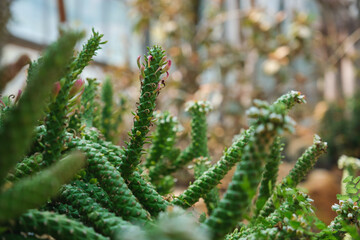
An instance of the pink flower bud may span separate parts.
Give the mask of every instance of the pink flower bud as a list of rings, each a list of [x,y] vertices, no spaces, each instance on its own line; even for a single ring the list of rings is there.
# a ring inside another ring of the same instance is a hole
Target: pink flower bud
[[[140,70],[141,64],[140,65],[141,57],[141,56],[138,56],[137,61],[137,65]]]
[[[170,68],[171,66],[171,62],[172,64],[171,60],[168,60],[167,64],[165,66],[162,70],[162,74],[163,73],[167,72]]]
[[[58,81],[56,82],[55,83],[53,89],[53,96],[56,98],[59,92],[60,92],[61,86],[59,81]]]
[[[0,99],[0,103],[4,106],[2,107],[6,107],[5,103],[3,102],[1,98]]]
[[[18,93],[15,99],[15,102],[16,104],[19,100],[22,94],[22,89],[21,91],[19,88]]]
[[[166,62],[167,58],[165,55],[160,61],[159,65],[161,66]]]
[[[76,113],[76,109],[77,108],[73,109],[65,115],[67,116],[65,117],[69,118],[75,114]]]
[[[150,67],[150,63],[153,58],[152,55],[150,55],[146,58],[148,59],[148,67]]]
[[[162,79],[162,81],[166,81],[169,77],[169,72],[166,72],[166,76]]]
[[[81,79],[77,79],[70,90],[69,95],[69,97],[73,97],[74,96],[84,89],[85,85],[85,81]]]
[[[142,77],[145,78],[145,67],[144,66],[140,66],[142,67],[140,68]]]

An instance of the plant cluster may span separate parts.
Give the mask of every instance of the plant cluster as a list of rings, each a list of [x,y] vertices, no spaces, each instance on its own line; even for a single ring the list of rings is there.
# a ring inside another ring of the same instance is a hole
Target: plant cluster
[[[157,96],[165,86],[171,65],[164,52],[158,45],[150,48],[142,60],[138,58],[140,97],[133,115],[133,128],[128,132],[129,140],[123,148],[105,140],[111,128],[111,86],[106,81],[103,91],[104,108],[95,107],[96,83],[94,79],[79,80],[80,73],[100,48],[102,35],[94,33],[76,56],[72,56],[72,50],[80,35],[76,33],[67,33],[47,50],[44,56],[30,65],[27,89],[14,100],[4,101],[0,112],[0,177],[1,181],[0,204],[0,232],[2,239],[35,239],[43,234],[59,239],[250,239],[340,239],[347,233],[352,234],[359,230],[359,212],[356,201],[349,197],[338,206],[334,207],[339,214],[332,224],[327,226],[317,219],[313,212],[308,196],[295,188],[305,176],[328,146],[318,136],[314,136],[314,143],[301,156],[289,174],[280,184],[276,184],[277,171],[282,158],[281,136],[286,132],[294,132],[295,122],[287,113],[297,104],[305,103],[305,98],[300,92],[292,91],[280,97],[272,104],[257,99],[247,112],[250,127],[239,134],[215,164],[211,164],[207,143],[207,130],[206,115],[211,109],[210,103],[203,101],[189,102],[187,109],[191,116],[191,143],[183,150],[175,148],[176,134],[179,128],[177,119],[167,112],[155,114]],[[195,181],[179,196],[173,196],[171,192],[174,185],[172,174],[194,160]],[[235,165],[236,171],[226,193],[221,198],[217,186],[224,177]],[[202,214],[198,220],[193,212],[184,210],[191,208],[201,197],[205,200],[209,216]],[[147,136],[154,122],[157,128],[152,136]],[[148,152],[143,148],[146,142],[152,143]],[[145,164],[141,163],[144,154],[147,154]]]

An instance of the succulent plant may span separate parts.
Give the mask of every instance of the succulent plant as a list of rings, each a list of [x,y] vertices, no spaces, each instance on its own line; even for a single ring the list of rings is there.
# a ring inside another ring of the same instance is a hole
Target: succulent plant
[[[129,140],[123,148],[110,142],[112,95],[112,87],[110,81],[105,82],[103,89],[103,104],[96,103],[97,83],[95,79],[81,80],[80,75],[100,47],[102,35],[94,32],[78,55],[72,56],[72,49],[81,35],[77,33],[67,33],[48,49],[39,60],[31,64],[28,77],[28,86],[14,103],[2,105],[0,113],[0,184],[0,234],[2,239],[36,239],[38,235],[44,234],[59,239],[234,239],[340,239],[347,233],[352,235],[359,230],[359,211],[357,204],[359,197],[353,191],[357,186],[359,179],[354,176],[354,170],[347,174],[353,177],[346,188],[350,191],[340,197],[346,199],[332,208],[339,214],[328,227],[314,216],[309,197],[295,188],[305,176],[328,146],[316,135],[313,143],[298,160],[294,167],[281,183],[276,183],[277,171],[282,158],[281,135],[285,132],[294,132],[295,122],[288,115],[289,110],[297,104],[305,102],[304,96],[298,92],[292,91],[282,96],[272,104],[257,99],[247,113],[249,120],[249,128],[243,131],[224,152],[220,160],[212,164],[207,142],[207,126],[206,117],[211,108],[210,103],[205,101],[189,102],[187,109],[191,116],[191,143],[182,151],[175,146],[179,123],[169,112],[155,113],[157,97],[165,86],[171,64],[160,46],[150,47],[142,62],[138,57],[140,96],[133,118],[133,126],[129,134]],[[174,183],[172,173],[194,162],[195,181],[179,196],[170,195]],[[236,171],[224,196],[220,197],[217,186],[227,173],[236,165]],[[198,220],[194,212],[185,210],[191,207],[203,197],[208,209],[208,216],[202,214]],[[157,128],[152,136],[147,136],[154,121]],[[150,138],[152,144],[147,152],[144,146]],[[144,153],[146,161],[142,162]],[[241,222],[246,219],[247,224]]]

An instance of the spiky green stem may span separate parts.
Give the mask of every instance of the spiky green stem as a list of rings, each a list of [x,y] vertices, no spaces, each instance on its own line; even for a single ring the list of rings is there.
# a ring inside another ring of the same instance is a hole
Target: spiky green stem
[[[164,157],[166,157],[173,148],[175,143],[176,138],[176,134],[178,131],[178,124],[177,118],[172,116],[169,112],[165,111],[167,112],[160,113],[156,115],[157,120],[156,125],[156,130],[152,138],[152,144],[147,158],[145,164],[146,167],[149,168],[156,165],[159,162],[164,162]]]
[[[325,152],[327,147],[327,142],[322,142],[319,136],[315,135],[314,138],[314,144],[307,149],[304,153],[298,160],[293,168],[287,176],[283,179],[278,188],[291,187],[296,187],[305,177],[312,168],[316,162],[319,156]],[[274,210],[274,206],[273,199],[277,197],[276,190],[272,195],[266,202],[259,214],[259,218],[263,218],[267,216]]]
[[[249,109],[248,114],[249,118],[254,118],[253,122],[255,130],[250,136],[246,146],[244,147],[243,154],[226,193],[217,207],[204,224],[212,230],[213,234],[213,239],[220,239],[233,229],[236,225],[248,211],[252,199],[260,182],[263,171],[264,160],[269,153],[270,147],[277,134],[282,132],[286,129],[291,131],[293,128],[293,120],[286,116],[287,110],[285,104],[276,104],[269,106],[268,103],[261,101],[254,101],[255,106]]]
[[[207,129],[206,114],[211,110],[211,106],[209,102],[199,101],[191,103],[193,102],[188,103],[187,110],[192,116],[191,129],[192,127],[192,139],[191,146],[196,157],[203,157],[207,158],[209,157],[207,141]],[[208,210],[208,214],[211,214],[213,210],[217,207],[219,200],[219,189],[215,186],[210,192],[203,197]],[[198,161],[194,168],[195,174],[195,179],[198,179],[210,166],[203,161]]]
[[[209,216],[215,208],[216,208],[220,200],[219,191],[218,187],[214,187],[210,192],[203,197],[208,211]],[[195,159],[194,175],[195,179],[197,179],[201,177],[203,173],[204,173],[211,167],[210,162],[207,158],[200,157],[200,158]]]
[[[149,214],[142,207],[125,183],[123,178],[117,170],[98,149],[101,145],[97,144],[97,145],[90,141],[73,138],[69,144],[69,148],[76,148],[86,153],[89,163],[88,170],[91,175],[97,178],[101,186],[108,194],[113,204],[114,209],[111,209],[114,211],[125,219],[135,223],[137,222],[142,223],[146,222],[149,218]]]
[[[80,217],[83,221],[89,223],[97,231],[106,236],[112,237],[118,234],[128,228],[133,227],[130,223],[125,221],[120,217],[118,217],[113,213],[104,208],[92,198],[81,188],[76,187],[71,185],[64,185],[61,191],[60,198],[67,203],[75,207],[81,213]]]
[[[6,178],[7,181],[13,182],[17,181],[21,178],[31,175],[37,172],[41,169],[41,163],[43,159],[42,154],[36,154],[26,158],[15,166],[15,170],[13,172],[9,173],[7,177]]]
[[[243,149],[248,141],[251,134],[253,134],[254,128],[255,127],[251,127],[242,133],[236,140],[229,149],[228,148],[219,161],[194,182],[187,190],[179,196],[172,202],[176,205],[181,206],[186,208],[190,207],[199,200],[199,198],[203,196],[211,190],[215,186],[220,183],[220,181],[237,162],[240,161]],[[278,99],[273,105],[274,106],[286,104],[284,111],[288,111],[296,103],[305,103],[304,96],[299,93],[300,92],[291,91]],[[254,108],[256,115],[258,110]]]
[[[0,222],[12,219],[20,215],[28,209],[35,208],[43,204],[51,197],[56,196],[61,185],[69,181],[79,169],[85,165],[85,160],[82,154],[78,153],[75,153],[66,157],[48,169],[31,178],[25,178],[17,182],[14,186],[0,194]]]
[[[157,193],[153,186],[149,183],[136,171],[127,177],[126,182],[129,188],[145,209],[151,213],[151,215],[156,216],[160,212],[165,210],[169,203],[163,199],[162,196]],[[97,142],[91,144],[96,150],[96,151],[104,155],[109,162],[117,169],[120,169],[121,163],[122,149],[108,142],[101,140],[101,139],[96,131],[87,129],[89,130],[84,131],[84,138]]]
[[[92,198],[97,202],[99,203],[104,207],[109,209],[113,209],[113,206],[111,201],[108,195],[101,187],[91,183],[86,183],[82,181],[74,181],[73,184],[75,186],[78,188],[80,188],[88,194]]]
[[[95,232],[93,228],[89,228],[80,222],[55,213],[49,212],[43,212],[36,210],[31,210],[22,215],[16,222],[12,223],[14,229],[25,232],[32,232],[38,234],[47,234],[59,240],[80,240],[84,239],[103,240],[110,239]]]
[[[250,135],[253,130],[254,129],[250,128],[242,133],[232,145],[230,148],[228,148],[220,160],[208,170],[204,173],[191,185],[181,195],[174,199],[172,203],[179,206],[186,208],[191,207],[195,203],[202,197],[204,196],[216,186],[218,185],[223,178],[230,170],[240,159],[243,149],[248,141]]]
[[[128,143],[122,158],[121,169],[121,173],[126,177],[130,175],[136,169],[140,162],[140,157],[142,153],[145,140],[153,117],[153,113],[156,105],[155,102],[162,84],[161,79],[161,75],[167,71],[171,65],[171,61],[166,62],[164,61],[165,53],[159,46],[155,46],[149,49],[148,53],[145,57],[145,64],[138,63],[139,67],[141,70],[140,76],[141,84],[141,90],[139,102],[134,118],[134,124],[130,134],[130,142]],[[167,63],[165,67],[162,66]]]
[[[168,205],[169,206],[170,205],[162,196],[158,194],[153,186],[149,183],[137,172],[133,172],[128,178],[128,185],[131,190],[136,197],[141,203],[144,207],[146,209],[151,213],[151,215],[156,217],[159,213],[165,211]]]
[[[259,193],[255,206],[256,206],[255,214],[257,215],[260,211],[272,193],[276,183],[279,167],[282,157],[283,145],[281,142],[281,138],[277,137],[271,147],[271,150],[266,163],[265,168],[261,182]]]
[[[46,119],[45,124],[47,131],[43,141],[45,146],[44,157],[44,163],[48,165],[57,160],[60,155],[64,147],[64,136],[67,124],[68,124],[68,108],[67,108],[69,97],[69,93],[71,88],[74,84],[82,70],[86,67],[95,55],[97,50],[100,49],[101,39],[103,35],[93,31],[93,35],[83,47],[83,49],[70,65],[65,77],[63,77],[60,81],[61,88],[57,95],[56,99],[50,104],[48,113]]]
[[[50,204],[46,206],[44,210],[47,210],[56,212],[60,214],[63,214],[72,219],[76,219],[76,220],[80,219],[80,215],[78,209],[75,208],[71,205],[59,202],[53,202],[50,206]]]
[[[25,91],[19,101],[17,106],[10,112],[6,116],[0,130],[0,143],[0,185],[10,169],[23,158],[30,145],[34,128],[42,114],[46,103],[46,99],[55,81],[59,79],[65,68],[72,54],[72,50],[76,42],[79,38],[79,34],[75,33],[67,33],[54,44],[49,47],[42,58],[37,69],[29,80]]]
[[[191,124],[191,142],[189,146],[183,151],[179,155],[176,160],[169,163],[167,165],[159,161],[154,167],[150,169],[149,176],[154,182],[174,172],[187,164],[195,158],[203,156],[204,157],[208,157],[207,136],[207,130],[206,115],[211,109],[209,102],[199,101],[197,102],[189,102],[186,110],[190,113],[192,117]]]
[[[104,105],[102,109],[102,132],[107,140],[110,141],[111,139],[112,122],[113,101],[113,91],[112,84],[110,78],[107,78],[103,84],[101,97]]]
[[[82,115],[82,122],[86,124],[87,127],[92,127],[93,125],[95,102],[94,104],[95,97],[97,90],[98,84],[95,79],[89,78],[87,80],[87,86],[86,86],[83,94],[81,99],[81,103],[84,107]]]

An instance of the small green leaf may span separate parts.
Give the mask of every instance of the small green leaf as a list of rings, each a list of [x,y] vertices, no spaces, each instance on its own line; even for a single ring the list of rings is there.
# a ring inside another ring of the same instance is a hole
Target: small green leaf
[[[343,181],[343,183],[346,183],[352,181],[353,177],[351,176],[346,177]]]
[[[300,222],[291,220],[289,223],[291,227],[295,228],[293,229],[298,229],[300,226]]]
[[[357,193],[358,190],[355,188],[351,187],[347,187],[346,190],[347,193],[353,194]]]
[[[352,196],[351,198],[354,202],[358,202],[359,200],[359,196],[355,195],[356,196]]]
[[[346,200],[350,197],[348,195],[338,194],[337,195],[337,199],[340,200]]]
[[[352,181],[355,183],[356,183],[360,180],[360,176],[358,176]]]
[[[316,227],[320,230],[325,229],[326,228],[326,224],[320,221],[316,221],[315,224]]]

